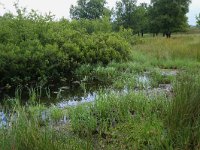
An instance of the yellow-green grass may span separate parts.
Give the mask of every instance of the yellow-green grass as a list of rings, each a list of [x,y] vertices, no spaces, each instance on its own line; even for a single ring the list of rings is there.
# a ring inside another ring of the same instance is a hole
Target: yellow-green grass
[[[148,38],[144,39],[142,44],[139,44],[133,47],[133,55],[136,53],[143,53],[140,55],[145,55],[146,57],[146,61],[152,64],[152,65],[161,67],[166,68],[181,68],[194,66],[198,66],[200,61],[200,35],[196,34],[197,35],[194,34],[190,35],[174,35],[171,39],[167,39],[163,37]]]

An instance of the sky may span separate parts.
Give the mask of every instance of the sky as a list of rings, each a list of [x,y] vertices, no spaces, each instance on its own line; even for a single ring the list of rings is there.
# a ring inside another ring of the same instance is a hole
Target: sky
[[[69,11],[71,5],[76,5],[77,0],[18,0],[19,2],[19,6],[24,7],[25,7],[29,10],[33,9],[38,11],[44,14],[45,13],[52,12],[52,14],[54,14],[56,18],[60,18],[64,17],[69,19],[70,18]],[[188,21],[190,25],[196,25],[196,17],[200,12],[200,0],[192,0],[192,2],[190,5],[190,10],[188,14],[187,13],[188,19]],[[15,12],[13,5],[16,0],[0,0],[0,15],[2,15],[6,12],[10,12],[9,11],[13,13]],[[116,3],[117,0],[107,0],[107,6],[110,8],[114,7]],[[138,0],[137,4],[138,3],[139,4],[143,2],[148,3],[150,3],[150,0]]]

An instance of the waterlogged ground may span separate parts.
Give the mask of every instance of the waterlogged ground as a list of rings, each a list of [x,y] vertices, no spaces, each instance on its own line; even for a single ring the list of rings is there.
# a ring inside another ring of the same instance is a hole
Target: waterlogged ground
[[[6,107],[2,107],[0,114],[0,134],[4,137],[5,141],[0,140],[0,144],[7,142],[7,145],[16,145],[16,141],[23,144],[42,145],[46,139],[53,142],[51,144],[56,146],[52,149],[153,149],[200,149],[200,136],[199,127],[197,126],[199,117],[199,101],[200,79],[199,75],[200,61],[200,35],[176,35],[171,39],[167,39],[160,37],[155,38],[149,37],[140,40],[133,48],[130,61],[118,63],[113,62],[106,66],[97,66],[91,70],[91,66],[84,65],[77,72],[84,69],[84,74],[80,75],[72,84],[63,84],[58,86],[50,85],[47,88],[40,86],[28,89],[28,94],[23,98],[22,89],[18,89],[14,95],[8,98]],[[16,102],[16,98],[21,99],[28,98],[27,104],[21,106]],[[45,139],[42,142],[35,139]],[[9,96],[9,92],[4,95]]]
[[[136,86],[131,88],[128,88],[127,85],[124,85],[124,88],[119,90],[120,89],[108,88],[102,89],[102,90],[116,93],[116,94],[120,93],[123,94],[127,94],[130,92],[142,92],[146,94],[148,96],[163,95],[168,96],[172,96],[173,90],[173,88],[172,83],[164,84],[166,83],[159,84],[158,87],[152,87],[151,83],[151,79],[149,75],[150,73],[145,72],[143,75],[138,75],[136,78]],[[98,95],[98,91],[89,92],[83,93],[83,95],[76,96],[78,95],[76,95],[68,97],[68,95],[65,95],[65,90],[70,90],[66,88],[65,89],[61,87],[62,91],[60,94],[61,97],[63,97],[63,100],[60,100],[62,101],[55,104],[59,106],[58,107],[62,108],[70,106],[75,106],[84,103],[93,102]],[[160,72],[160,73],[163,77],[167,77],[169,76],[174,77],[178,74],[178,70],[170,69],[162,69]]]
[[[159,96],[169,97],[172,98],[173,92],[173,88],[172,83],[164,84],[166,83],[158,84],[157,88],[152,86],[152,82],[153,82],[150,76],[151,72],[144,72],[143,74],[139,75],[136,76],[135,81],[135,86],[131,88],[124,84],[124,88],[120,89],[114,89],[113,87],[101,89],[101,91],[95,90],[97,91],[91,91],[87,92],[86,89],[81,89],[81,87],[74,89],[70,89],[70,86],[65,86],[59,87],[57,91],[53,91],[53,92],[49,94],[56,94],[55,98],[57,98],[57,100],[50,103],[52,104],[55,109],[63,109],[83,104],[92,103],[95,101],[100,91],[102,95],[102,92],[106,95],[111,93],[115,95],[127,95],[134,92],[135,93],[142,93],[148,97],[152,97],[151,98]],[[164,78],[171,76],[169,77],[175,77],[179,72],[178,70],[172,69],[160,69],[159,74]],[[47,121],[52,123],[53,124],[55,123],[54,121],[52,122],[53,118],[50,111],[45,109],[39,113],[41,120],[45,122]],[[6,115],[3,111],[1,112],[0,113],[0,127],[7,126],[9,126],[9,114]],[[56,125],[61,125],[66,124],[70,122],[70,118],[65,115],[63,115],[59,120],[57,117],[56,121]],[[48,102],[46,102],[50,108],[48,98],[44,97]],[[72,90],[76,90],[75,92],[71,92]]]
[[[133,56],[132,61],[120,64],[112,63],[106,67],[97,67],[97,69],[93,71],[96,76],[92,75],[87,77],[83,75],[79,81],[75,81],[68,83],[64,82],[58,85],[50,85],[46,87],[42,85],[38,86],[35,88],[27,88],[19,89],[15,92],[7,90],[1,90],[2,99],[9,97],[15,97],[17,96],[24,101],[30,101],[34,100],[42,104],[49,106],[53,105],[61,109],[72,106],[76,106],[81,104],[94,102],[98,95],[99,91],[106,94],[111,92],[115,94],[121,93],[122,94],[128,94],[133,92],[138,93],[142,93],[149,97],[154,97],[160,95],[165,97],[172,98],[173,94],[173,83],[175,80],[177,75],[180,74],[184,67],[184,66],[179,67],[179,62],[174,61],[170,60],[161,60],[159,58],[155,61],[161,62],[161,64],[166,61],[173,61],[168,66],[152,65],[155,60],[151,58],[154,54],[156,58],[158,54],[153,52],[149,55],[145,54],[146,52],[146,46],[144,43],[137,45],[134,48],[132,56]],[[156,39],[156,44],[160,43],[158,46],[147,43],[152,47],[154,47],[159,50],[159,46],[167,39]],[[1,124],[5,124],[6,120],[4,115],[1,120]],[[98,78],[98,81],[92,81],[91,78]],[[152,41],[155,39],[147,38],[146,41]],[[166,41],[169,43],[174,42],[174,38],[170,41]],[[159,57],[164,57],[168,57],[162,55],[161,51]],[[178,35],[176,38],[179,42]],[[183,40],[188,37],[184,37]],[[167,48],[169,47],[165,45]],[[149,60],[151,61],[144,61]]]
[[[26,102],[28,98],[29,99],[37,99],[37,102],[43,103],[47,105],[51,105],[52,104],[61,106],[59,107],[64,107],[68,105],[70,106],[74,106],[82,103],[94,101],[95,98],[99,90],[107,91],[122,92],[126,93],[134,91],[136,92],[145,91],[148,93],[153,93],[158,90],[157,94],[162,93],[170,94],[170,90],[172,89],[172,83],[164,84],[166,83],[160,83],[154,87],[153,82],[157,82],[151,77],[153,73],[149,72],[144,72],[142,73],[137,73],[129,74],[129,76],[133,76],[132,84],[130,87],[129,83],[125,83],[129,81],[127,81],[120,86],[122,87],[117,87],[111,84],[112,85],[107,85],[106,83],[96,82],[90,81],[93,82],[87,81],[74,81],[69,84],[64,82],[60,84],[56,85],[53,84],[49,86],[45,85],[41,85],[37,86],[34,88],[24,87],[22,88],[18,87],[17,90],[9,89],[5,90],[5,89],[1,91],[1,99],[7,99],[5,98],[20,96],[21,100]],[[178,73],[179,71],[176,69],[157,69],[157,73],[160,77],[161,78],[171,78],[175,77]],[[118,80],[118,78],[115,79]]]

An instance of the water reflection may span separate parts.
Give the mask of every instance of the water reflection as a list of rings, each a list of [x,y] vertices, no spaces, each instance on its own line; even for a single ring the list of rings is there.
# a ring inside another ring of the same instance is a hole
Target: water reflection
[[[1,128],[7,125],[7,118],[4,112],[0,112],[0,128]]]
[[[107,92],[104,92],[105,94],[110,92],[116,94],[125,95],[130,93],[131,92],[137,92],[135,93],[141,92],[150,97],[158,95],[162,93],[168,94],[168,95],[172,93],[172,85],[170,84],[159,84],[159,87],[155,88],[152,88],[150,82],[151,81],[147,73],[142,75],[138,75],[136,78],[137,84],[135,85],[140,86],[142,85],[143,88],[137,88],[137,87],[133,89],[127,88],[129,87],[125,85],[123,89],[119,91],[119,90],[114,89],[110,88],[105,88],[103,89]],[[98,94],[98,90],[94,91],[89,91],[88,93],[78,92],[73,92],[73,95],[77,95],[75,96],[70,96],[67,94],[65,94],[73,90],[66,86],[64,87],[59,88],[62,100],[60,101],[54,102],[55,106],[61,109],[68,107],[76,106],[80,104],[94,102]],[[5,127],[8,125],[9,121],[4,112],[0,111],[0,128]],[[44,110],[41,114],[41,119],[44,121],[50,121],[53,125],[54,123],[55,122],[51,122],[51,118],[48,110]],[[68,116],[63,116],[58,122],[60,125],[68,123],[70,120],[71,119],[66,117]]]
[[[142,84],[142,86],[147,88],[150,87],[150,81],[149,77],[145,74],[143,75],[138,76],[138,83],[136,84]]]
[[[97,93],[95,92],[91,92],[93,93],[89,93],[85,96],[81,97],[76,96],[69,100],[70,99],[65,99],[61,102],[60,102],[56,105],[60,108],[64,108],[70,106],[75,106],[79,104],[85,103],[92,102],[94,101],[97,95]]]

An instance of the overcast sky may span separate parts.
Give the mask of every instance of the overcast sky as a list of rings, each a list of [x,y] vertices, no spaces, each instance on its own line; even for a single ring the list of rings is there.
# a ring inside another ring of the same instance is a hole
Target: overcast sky
[[[60,18],[62,17],[69,18],[69,9],[72,4],[75,5],[77,0],[19,0],[19,4],[20,6],[28,8],[28,10],[35,9],[33,10],[38,10],[39,12],[46,13],[44,12],[48,13],[50,11],[57,16],[56,17],[56,18]],[[192,0],[192,4],[190,6],[190,11],[187,15],[189,19],[189,23],[190,25],[194,25],[196,24],[196,20],[195,16],[200,13],[200,0]],[[15,0],[0,0],[0,15],[1,15],[8,11],[15,12],[15,10],[13,6],[13,3],[17,1]],[[107,0],[107,6],[111,8],[114,7],[117,0]],[[149,0],[138,0],[138,4],[144,2],[148,3],[151,1]]]

